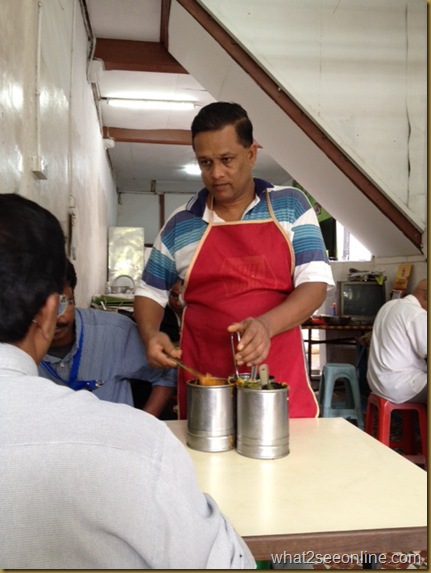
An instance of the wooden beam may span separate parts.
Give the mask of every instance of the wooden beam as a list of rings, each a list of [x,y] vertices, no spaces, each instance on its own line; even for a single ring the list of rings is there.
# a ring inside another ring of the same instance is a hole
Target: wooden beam
[[[173,58],[162,44],[157,42],[135,41],[129,40],[107,39],[97,38],[94,58],[103,60],[106,70],[118,70],[148,72],[187,74],[188,72]]]
[[[253,78],[256,83],[298,126],[327,156],[354,185],[420,250],[422,250],[422,236],[420,231],[405,215],[352,161],[347,154],[330,139],[326,134],[296,103],[288,94],[281,90],[277,84],[219,24],[214,19],[196,0],[177,0],[180,5],[188,12],[249,76]]]
[[[106,126],[103,126],[103,137],[112,139],[118,142],[141,143],[146,143],[178,145],[192,145],[192,141],[191,130],[171,129],[156,129],[152,130],[119,128]],[[262,147],[259,143],[254,141],[260,150]]]
[[[169,24],[169,20],[171,4],[171,0],[162,0],[161,9],[160,37],[160,42],[165,49],[168,50],[169,46],[168,28]]]
[[[139,129],[129,129],[104,126],[103,129],[103,138],[110,138],[118,142],[141,143],[146,143],[172,145],[186,145],[191,146],[192,143],[190,130],[170,129],[151,130]]]
[[[160,193],[162,194],[159,194],[159,229],[160,229],[164,226],[165,222],[165,197],[164,193]]]

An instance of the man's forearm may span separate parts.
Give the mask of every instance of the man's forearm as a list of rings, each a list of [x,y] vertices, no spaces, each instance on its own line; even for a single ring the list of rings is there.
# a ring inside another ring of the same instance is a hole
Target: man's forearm
[[[156,302],[146,297],[140,296],[135,296],[134,301],[134,317],[137,324],[140,335],[145,345],[147,346],[149,339],[159,331],[161,322],[164,314],[164,310],[162,306]]]
[[[326,297],[327,286],[326,283],[304,283],[292,291],[286,299],[284,303],[257,318],[263,322],[267,328],[270,337],[295,327],[301,324],[315,312],[323,303]]]

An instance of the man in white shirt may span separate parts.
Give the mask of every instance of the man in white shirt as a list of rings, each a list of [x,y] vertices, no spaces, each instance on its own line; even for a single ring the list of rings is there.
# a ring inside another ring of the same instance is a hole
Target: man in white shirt
[[[57,219],[45,209],[18,194],[0,194],[0,265],[3,275],[0,304],[0,566],[6,569],[153,569],[255,568],[256,564],[247,546],[218,508],[214,500],[200,491],[191,462],[186,450],[165,424],[151,415],[122,404],[115,404],[96,398],[91,392],[77,392],[38,376],[37,364],[46,353],[55,331],[57,316],[66,310],[68,301],[61,298],[66,268],[63,233]]]
[[[376,317],[373,328],[368,363],[367,379],[372,392],[390,401],[398,404],[406,402],[427,402],[427,279],[423,279],[417,285],[412,293],[401,299],[395,299],[388,302],[381,308]]]

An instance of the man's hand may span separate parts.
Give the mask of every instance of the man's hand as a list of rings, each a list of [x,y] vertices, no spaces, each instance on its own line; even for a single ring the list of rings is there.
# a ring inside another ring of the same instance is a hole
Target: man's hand
[[[175,346],[166,333],[162,332],[158,332],[147,341],[146,351],[147,349],[147,358],[150,365],[157,368],[171,368],[176,366],[176,363],[170,361],[168,355],[171,355],[176,358],[181,359],[181,350]]]
[[[240,331],[241,339],[237,347],[236,361],[240,365],[246,364],[248,366],[261,364],[269,354],[271,337],[301,325],[325,300],[327,287],[325,283],[303,283],[292,291],[281,304],[256,318],[247,318],[241,322],[230,325],[227,331],[232,332]]]
[[[172,354],[172,357],[181,358],[181,351],[173,344],[168,335],[159,330],[164,312],[164,308],[156,302],[144,296],[135,296],[134,303],[134,314],[140,334],[146,348],[147,360],[152,367],[161,368],[171,368],[177,365],[168,359],[167,354]]]
[[[237,351],[235,358],[238,365],[246,365],[248,366],[260,364],[265,360],[268,355],[270,348],[270,337],[269,330],[263,319],[250,317],[239,323],[234,323],[228,327],[228,332],[239,332],[241,336],[240,341],[237,346]]]

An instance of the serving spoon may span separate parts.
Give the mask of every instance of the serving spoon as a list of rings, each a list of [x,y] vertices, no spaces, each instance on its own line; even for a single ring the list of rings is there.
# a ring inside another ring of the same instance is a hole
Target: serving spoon
[[[241,338],[240,334],[237,330],[236,332],[231,334],[231,346],[233,358],[235,373],[233,379],[237,381],[242,380],[242,379],[239,373],[238,366],[235,356],[236,352],[234,341],[234,335],[236,335],[237,341],[239,343]],[[251,382],[255,382],[259,383],[259,380],[257,378],[257,372],[258,368],[255,364],[251,368],[249,383]]]
[[[235,373],[233,378],[237,381],[240,377],[238,367],[235,356],[236,355],[236,351],[234,341],[234,335],[236,335],[238,344],[240,340],[240,335],[238,331],[235,333],[231,333],[231,346],[233,358],[234,366]]]
[[[215,378],[209,374],[204,374],[183,363],[183,362],[178,359],[171,356],[165,352],[165,355],[183,369],[191,374],[198,380],[200,385],[209,386],[220,385],[220,379]]]
[[[266,387],[268,389],[273,389],[272,384],[270,381],[269,375],[268,366],[267,364],[261,364],[259,367],[259,374],[262,385],[262,387]]]

